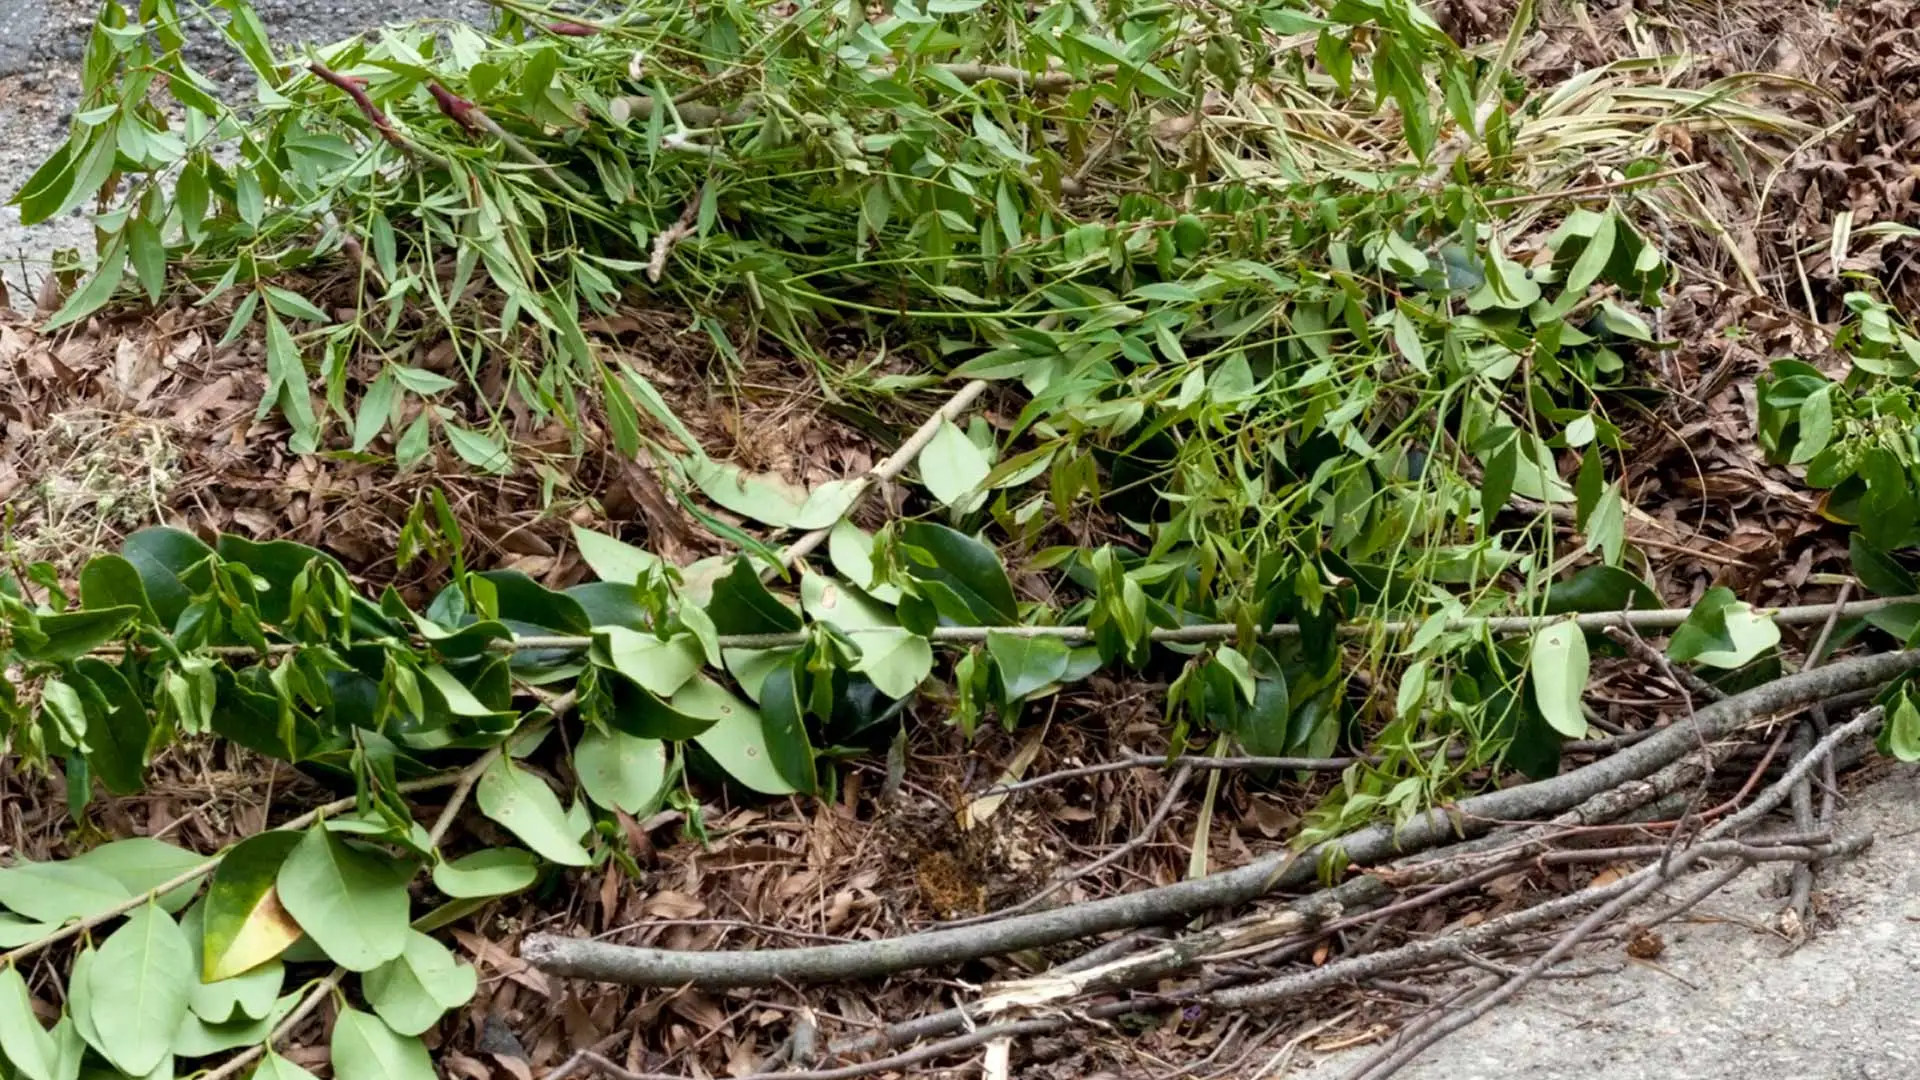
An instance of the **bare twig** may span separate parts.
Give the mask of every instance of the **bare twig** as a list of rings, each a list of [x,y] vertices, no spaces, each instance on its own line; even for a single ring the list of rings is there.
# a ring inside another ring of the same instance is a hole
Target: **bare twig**
[[[889,456],[855,481],[855,491],[849,504],[849,513],[875,486],[895,480],[919,455],[932,440],[944,423],[950,423],[966,412],[988,387],[986,380],[974,380],[965,384],[943,405],[931,415]],[[828,526],[805,533],[784,551],[783,560],[790,566],[796,565],[829,538],[833,530]]]
[[[967,645],[984,643],[990,635],[1027,639],[1050,639],[1073,645],[1093,641],[1093,631],[1087,626],[1010,625],[1006,626],[937,626],[925,636],[934,644]],[[1804,625],[1824,620],[1837,610],[1843,618],[1865,615],[1896,603],[1920,602],[1920,596],[1781,608],[1764,612],[1780,625]],[[1583,630],[1599,630],[1612,625],[1632,625],[1642,628],[1670,628],[1683,622],[1692,609],[1655,610],[1575,615],[1571,619]],[[1565,617],[1503,616],[1448,619],[1446,628],[1478,630],[1493,634],[1524,633],[1569,620]],[[1199,624],[1185,627],[1154,629],[1147,638],[1162,644],[1199,644],[1237,640],[1242,629],[1233,624]],[[592,637],[580,635],[536,635],[489,641],[488,650],[506,653],[533,650],[587,649],[594,643]],[[778,649],[807,644],[805,630],[789,633],[720,635],[717,644],[724,649]],[[1419,620],[1356,620],[1339,625],[1335,634],[1347,639],[1382,635],[1393,636],[1416,632],[1424,623]],[[212,646],[193,650],[193,656],[260,656],[253,646]],[[1300,636],[1299,625],[1277,623],[1254,632],[1263,639],[1284,639]],[[267,652],[276,655],[306,647],[295,643],[270,643]],[[114,658],[124,652],[124,645],[108,645],[89,655]],[[853,637],[882,630],[854,627],[841,630]]]

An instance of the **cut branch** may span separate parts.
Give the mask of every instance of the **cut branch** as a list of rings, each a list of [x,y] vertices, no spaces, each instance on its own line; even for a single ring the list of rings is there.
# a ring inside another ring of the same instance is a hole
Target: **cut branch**
[[[544,934],[530,935],[521,946],[522,957],[549,973],[645,986],[751,987],[875,977],[1009,953],[1237,906],[1280,889],[1308,884],[1325,858],[1341,857],[1362,865],[1488,831],[1494,821],[1526,820],[1564,811],[1608,790],[1650,775],[1695,748],[1701,740],[1720,737],[1755,718],[1790,711],[1842,693],[1882,683],[1920,664],[1920,651],[1904,651],[1854,660],[1788,676],[1700,709],[1691,722],[1676,724],[1608,758],[1548,780],[1488,793],[1418,815],[1403,823],[1371,827],[1303,851],[1270,855],[1239,868],[1167,886],[965,928],[935,930],[893,939],[812,948],[698,953],[630,947]],[[1722,823],[1742,821],[1760,800]],[[1817,758],[1811,755],[1795,766],[1811,768]]]

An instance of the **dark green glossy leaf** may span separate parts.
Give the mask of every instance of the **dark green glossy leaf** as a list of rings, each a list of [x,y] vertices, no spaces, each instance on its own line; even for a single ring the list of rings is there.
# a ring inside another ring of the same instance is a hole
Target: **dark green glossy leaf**
[[[799,630],[802,625],[801,617],[769,592],[746,558],[734,560],[728,574],[714,583],[712,600],[703,607],[721,635],[782,633]]]
[[[141,612],[137,607],[122,606],[96,610],[85,610],[37,616],[37,629],[47,640],[30,649],[22,645],[20,651],[31,659],[55,662],[74,660],[115,639]]]
[[[118,555],[108,554],[95,557],[88,562],[80,576],[80,588],[83,607],[98,610],[125,607],[137,608],[141,620],[154,625],[157,620],[138,569],[127,559]]]
[[[135,794],[143,788],[148,744],[152,734],[152,727],[146,707],[118,669],[98,659],[84,658],[76,662],[75,671],[86,679],[98,696],[97,708],[89,710],[90,720],[87,738],[89,766],[112,793],[119,795]]]
[[[141,530],[127,537],[122,546],[122,553],[139,574],[155,615],[163,627],[174,628],[191,599],[191,591],[180,581],[189,568],[213,555],[214,551],[191,534],[172,528],[155,527]]]
[[[797,653],[792,659],[768,673],[762,687],[761,712],[764,740],[774,768],[786,782],[799,792],[811,793],[815,788],[814,752],[807,733],[801,696],[801,681],[805,676],[804,657]]]
[[[1849,535],[1849,555],[1854,574],[1866,589],[1877,596],[1890,597],[1903,597],[1915,595],[1920,589],[1915,577],[1888,554],[1871,543],[1859,531]]]
[[[974,617],[976,625],[1006,625],[1019,622],[1012,586],[996,553],[989,546],[945,526],[916,521],[902,528],[903,558],[908,574],[921,581],[946,587],[963,602]]]
[[[1661,606],[1658,597],[1646,583],[1628,571],[1613,566],[1596,565],[1583,568],[1568,578],[1551,584],[1548,589],[1543,609],[1545,615],[1585,612],[1614,612],[1628,610],[1655,610]]]

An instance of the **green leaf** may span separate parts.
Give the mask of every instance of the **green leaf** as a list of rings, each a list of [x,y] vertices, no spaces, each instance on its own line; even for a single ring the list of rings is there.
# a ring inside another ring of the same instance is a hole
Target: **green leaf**
[[[475,852],[454,860],[438,863],[433,867],[432,877],[435,887],[446,896],[458,899],[488,898],[516,893],[532,885],[539,878],[538,860],[531,852],[512,848],[491,848]]]
[[[1748,604],[1736,600],[1731,589],[1716,587],[1708,591],[1670,638],[1667,656],[1675,662],[1697,662],[1715,667],[1730,669],[1741,667],[1780,643],[1780,631],[1771,618],[1754,612]]]
[[[926,522],[913,522],[902,528],[902,553],[908,574],[919,580],[945,586],[957,596],[977,625],[1005,625],[1019,622],[1012,586],[996,553],[988,545],[944,526]],[[942,611],[952,619],[955,612]]]
[[[266,1041],[272,1031],[298,1004],[302,995],[296,991],[272,1001],[268,1012],[260,1018],[243,1018],[219,1024],[209,1023],[196,1014],[189,1011],[175,1033],[172,1047],[174,1054],[184,1058],[206,1057],[239,1047],[258,1045]]]
[[[732,464],[716,462],[702,455],[681,462],[689,478],[715,503],[732,512],[776,528],[813,529],[827,527],[843,516],[864,486],[856,481],[832,481],[810,491],[772,473],[749,473]]]
[[[1887,752],[1903,763],[1912,763],[1920,760],[1920,713],[1903,688],[1899,696],[1899,700],[1887,717],[1885,735],[1883,740]]]
[[[0,871],[0,903],[10,910],[29,919],[55,924],[100,913],[133,898],[134,893],[105,872],[70,861],[41,863],[21,862]]]
[[[803,624],[800,616],[771,594],[754,571],[749,560],[743,557],[735,559],[728,574],[715,582],[711,602],[702,606],[721,635],[797,632]]]
[[[714,716],[715,723],[692,740],[736,781],[758,793],[776,796],[796,793],[798,788],[786,779],[775,765],[759,712],[710,680],[699,678],[690,683],[674,700],[674,707],[692,712],[697,708]]]
[[[892,612],[856,589],[809,571],[803,574],[801,582],[801,601],[803,609],[814,621],[828,623],[843,631],[850,632],[897,627],[898,623]],[[862,633],[859,639],[864,646],[869,637]]]
[[[931,494],[945,506],[958,506],[976,491],[991,471],[991,465],[985,453],[954,424],[943,416],[933,437],[919,455],[918,464],[922,479]]]
[[[588,729],[574,750],[573,763],[583,788],[596,805],[637,815],[656,805],[664,786],[667,761],[666,744],[660,740],[639,738],[618,730]]]
[[[117,638],[125,627],[141,614],[140,609],[130,605],[94,610],[85,610],[38,616],[38,628],[47,638],[46,642],[30,650],[21,650],[32,659],[54,662],[72,661]]]
[[[67,862],[101,871],[117,881],[133,895],[145,893],[204,865],[207,860],[200,855],[161,841],[145,837],[133,837],[107,843],[72,858]],[[170,912],[178,911],[191,902],[197,890],[197,883],[189,883],[178,887],[158,898],[161,907]]]
[[[1069,646],[1055,637],[1027,636],[992,631],[987,634],[987,649],[999,674],[1006,703],[1011,704],[1022,701],[1030,694],[1060,681],[1066,672],[1071,656]]]
[[[789,661],[769,671],[763,683],[761,701],[762,735],[768,758],[779,775],[797,791],[811,794],[816,784],[814,752],[807,734],[802,689],[805,672],[805,656],[797,650]]]
[[[268,1049],[259,1064],[251,1075],[250,1080],[319,1080],[314,1074]]]
[[[189,568],[213,555],[213,550],[189,533],[168,527],[152,527],[135,532],[122,542],[122,554],[135,568],[139,574],[155,615],[163,628],[173,628],[191,600],[191,592],[180,581]]]
[[[80,574],[80,586],[83,608],[96,610],[130,607],[138,609],[140,620],[150,624],[158,623],[139,572],[130,561],[120,555],[106,554],[91,558]]]
[[[538,777],[514,764],[508,756],[502,754],[488,767],[477,785],[476,796],[482,811],[517,837],[535,852],[552,862],[574,866],[590,865],[591,857],[580,843],[581,830],[573,828],[553,791]]]
[[[1834,430],[1833,405],[1833,384],[1828,383],[1807,396],[1802,403],[1799,414],[1800,437],[1787,462],[1791,465],[1806,464],[1827,447],[1831,440]]]
[[[406,1037],[396,1033],[378,1017],[350,1007],[343,1007],[336,1021],[330,1042],[330,1053],[335,1080],[438,1080],[424,1044],[416,1037]]]
[[[1036,160],[1016,144],[1003,129],[990,118],[984,109],[975,109],[973,116],[973,132],[984,143],[998,154],[1016,163],[1024,165],[1031,164]]]
[[[153,732],[146,707],[118,669],[100,660],[88,657],[75,662],[75,670],[98,693],[87,738],[89,767],[116,796],[138,793],[144,785],[147,747]]]
[[[147,294],[149,304],[158,304],[164,288],[167,251],[157,225],[144,218],[136,218],[127,225],[131,259],[138,280]]]
[[[301,927],[280,902],[276,883],[280,870],[293,850],[304,841],[298,833],[271,830],[245,839],[229,850],[212,876],[203,913],[201,979],[208,983],[234,978],[278,957],[301,936]]]
[[[59,1052],[53,1037],[40,1024],[32,1009],[31,996],[23,978],[11,963],[0,974],[0,1048],[15,1068],[31,1080],[64,1080],[59,1065]]]
[[[866,675],[880,692],[891,698],[903,698],[912,693],[932,672],[933,654],[928,639],[901,628],[883,628],[861,633],[858,638],[862,656],[853,670]]]
[[[279,995],[285,976],[285,966],[276,959],[258,965],[241,975],[210,982],[203,981],[199,976],[200,959],[204,952],[204,916],[206,904],[199,904],[189,909],[180,919],[180,928],[192,951],[195,970],[189,981],[191,1012],[204,1023],[217,1026],[239,1021],[257,1021],[269,1015]]]
[[[1920,591],[1915,576],[1886,553],[1877,547],[1856,531],[1849,536],[1849,555],[1854,574],[1866,589],[1877,596],[1888,597],[1900,597],[1911,596]]]
[[[106,1037],[106,1057],[125,1073],[144,1077],[169,1056],[176,1031],[188,1011],[195,966],[191,947],[175,922],[154,904],[136,910],[99,949],[89,974],[90,1006],[94,1027]]]
[[[603,627],[594,632],[595,643],[592,654],[595,662],[611,668],[653,694],[668,698],[680,689],[704,664],[706,657],[699,642],[692,633],[680,633],[665,641],[653,634],[616,627]]]
[[[410,930],[403,955],[364,975],[361,987],[369,1004],[392,1031],[402,1035],[419,1035],[432,1027],[446,1010],[461,1006],[471,999],[478,985],[473,967],[458,963],[450,951],[432,937]]]
[[[1565,285],[1565,292],[1570,295],[1584,295],[1593,283],[1599,279],[1611,257],[1615,246],[1616,232],[1614,215],[1611,211],[1600,215],[1580,255],[1569,272]]]
[[[573,526],[573,538],[582,558],[602,581],[632,584],[663,566],[664,562],[659,557],[610,536],[577,526]]]
[[[312,938],[333,962],[352,971],[365,972],[399,955],[404,948],[409,918],[406,866],[352,846],[321,825],[309,829],[280,866],[275,881],[279,901],[307,935]]]
[[[1612,566],[1596,565],[1583,568],[1568,578],[1549,585],[1543,609],[1545,615],[1581,612],[1611,612],[1629,610],[1654,610],[1660,607],[1659,598],[1645,582],[1628,571]]]
[[[57,925],[28,921],[6,912],[0,912],[0,949],[12,949],[44,937],[58,929]]]
[[[476,468],[489,473],[506,474],[511,468],[511,459],[502,444],[490,435],[473,430],[458,424],[449,422],[443,426],[450,445],[463,460]]]
[[[1552,727],[1566,737],[1577,739],[1586,736],[1587,723],[1582,707],[1583,696],[1590,670],[1589,655],[1584,634],[1574,622],[1568,621],[1540,629],[1535,633],[1530,650],[1530,667],[1534,697],[1541,714]]]
[[[843,520],[835,524],[829,536],[829,558],[834,570],[849,582],[880,603],[892,605],[899,602],[901,594],[897,587],[877,580],[873,560],[876,545],[873,537],[849,521]]]

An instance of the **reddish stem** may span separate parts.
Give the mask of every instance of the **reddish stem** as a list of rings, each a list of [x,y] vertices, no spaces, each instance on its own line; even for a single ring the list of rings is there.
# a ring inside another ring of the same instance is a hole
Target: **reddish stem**
[[[411,148],[379,107],[372,102],[365,91],[366,84],[363,79],[342,75],[316,62],[310,64],[308,69],[312,74],[347,94],[379,134],[392,145],[404,151],[410,152]]]
[[[548,32],[559,36],[580,37],[596,36],[601,32],[599,27],[581,23],[568,21],[548,24],[545,28]]]
[[[482,128],[472,116],[475,107],[471,102],[452,93],[436,82],[430,81],[426,86],[443,113],[459,124],[470,134],[477,134]]]

